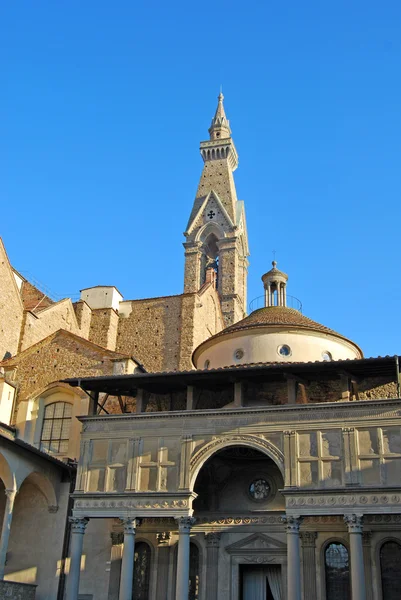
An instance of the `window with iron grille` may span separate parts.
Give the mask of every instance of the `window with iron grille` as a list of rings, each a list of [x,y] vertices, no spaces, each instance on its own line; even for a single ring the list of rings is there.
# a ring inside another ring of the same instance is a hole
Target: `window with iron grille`
[[[144,542],[139,542],[135,544],[134,570],[133,587],[133,591],[132,598],[136,600],[149,600],[150,567],[151,555],[151,551],[149,545]]]
[[[60,454],[66,454],[68,449],[72,412],[72,405],[64,402],[56,402],[46,406],[45,408],[43,424],[41,436],[41,450],[49,453]]]
[[[326,590],[326,600],[350,600],[351,596],[350,591],[350,584],[349,561],[348,550],[343,544],[334,542],[329,544],[325,551],[325,568]]]

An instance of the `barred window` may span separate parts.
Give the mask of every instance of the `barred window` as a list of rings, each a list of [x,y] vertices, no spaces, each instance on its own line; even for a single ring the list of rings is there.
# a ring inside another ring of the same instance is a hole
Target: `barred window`
[[[395,541],[388,541],[381,546],[380,553],[381,580],[382,582],[382,597],[386,600],[398,600],[401,596],[401,545]]]
[[[72,405],[64,402],[56,402],[46,406],[44,416],[41,438],[41,450],[51,453],[60,454],[66,454],[68,450],[72,411]]]
[[[351,596],[350,591],[350,584],[349,561],[348,550],[343,544],[334,542],[329,544],[325,551],[325,568],[326,590],[326,600],[350,600]]]
[[[150,569],[151,551],[149,545],[144,542],[139,542],[135,544],[134,572],[133,587],[133,592],[132,597],[136,600],[149,600]]]

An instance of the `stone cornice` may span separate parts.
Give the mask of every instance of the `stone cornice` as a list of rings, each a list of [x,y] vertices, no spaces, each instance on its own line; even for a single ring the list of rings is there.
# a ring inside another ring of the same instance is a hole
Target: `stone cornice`
[[[295,421],[297,422],[310,420],[327,422],[328,418],[341,424],[344,419],[353,420],[357,423],[360,418],[396,418],[401,417],[401,399],[390,400],[384,399],[382,400],[370,400],[353,402],[345,401],[300,405],[301,404],[276,406],[260,407],[256,408],[214,409],[178,411],[167,412],[118,414],[105,416],[95,415],[81,416],[77,418],[84,424],[84,432],[93,423],[108,425],[115,422],[123,422],[138,421],[169,419],[194,419],[202,417],[221,417],[227,424],[227,419],[233,417],[247,419],[258,418],[261,414],[269,415],[269,422]],[[244,425],[251,424],[248,420]]]

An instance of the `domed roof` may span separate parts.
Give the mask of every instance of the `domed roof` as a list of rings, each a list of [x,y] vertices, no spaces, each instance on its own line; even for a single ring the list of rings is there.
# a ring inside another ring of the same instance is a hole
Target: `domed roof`
[[[281,326],[292,327],[311,330],[325,333],[337,336],[342,338],[347,339],[333,330],[310,319],[297,310],[291,308],[280,306],[271,306],[256,310],[240,321],[226,328],[214,336],[214,338],[230,333],[258,327],[275,326]]]
[[[337,338],[340,344],[345,344],[354,348],[354,352],[359,357],[364,356],[358,345],[344,336],[329,328],[305,316],[297,310],[283,306],[269,306],[254,311],[248,316],[211,337],[206,340],[196,348],[193,354],[194,359],[204,352],[211,344],[215,347],[220,345],[226,339],[239,335],[243,335],[252,336],[254,331],[258,336],[262,333],[272,339],[277,331],[284,328],[287,331],[292,330],[296,333],[303,333],[310,344],[310,335],[322,334],[325,338],[327,336]]]

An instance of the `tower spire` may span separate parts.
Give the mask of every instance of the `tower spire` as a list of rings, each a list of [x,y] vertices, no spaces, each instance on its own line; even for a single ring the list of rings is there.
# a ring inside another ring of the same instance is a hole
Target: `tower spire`
[[[229,121],[226,116],[223,102],[225,98],[221,90],[218,97],[218,103],[216,111],[211,123],[209,130],[210,138],[211,140],[222,139],[226,139],[231,137],[231,131]]]

